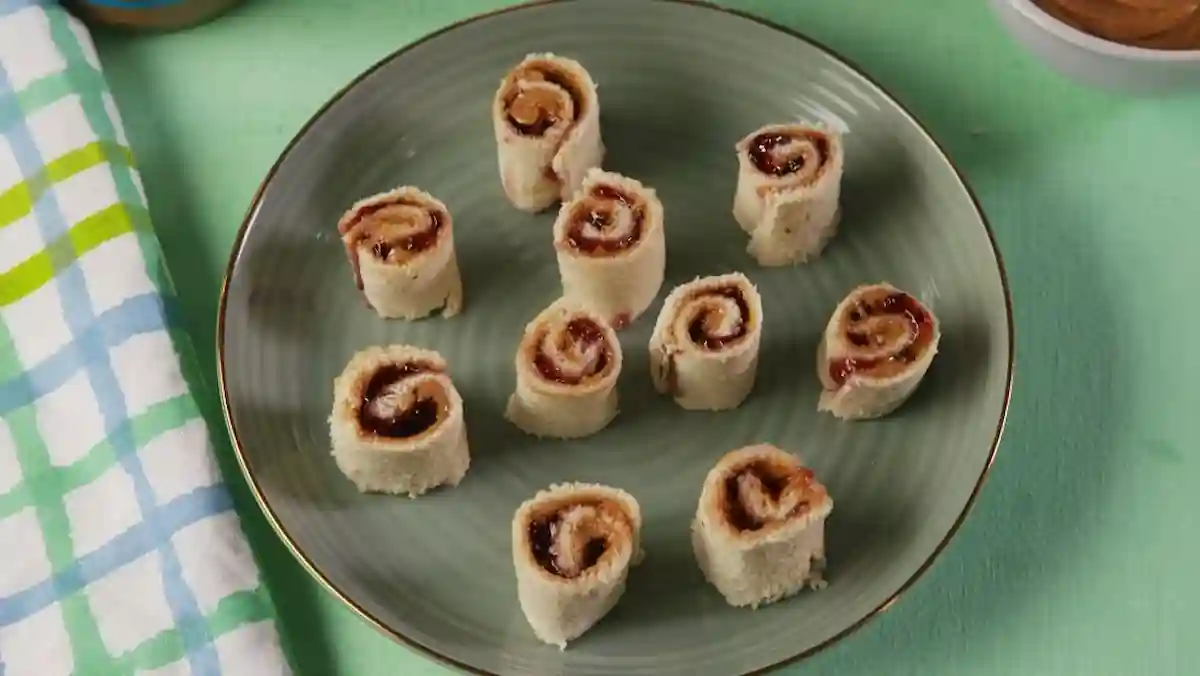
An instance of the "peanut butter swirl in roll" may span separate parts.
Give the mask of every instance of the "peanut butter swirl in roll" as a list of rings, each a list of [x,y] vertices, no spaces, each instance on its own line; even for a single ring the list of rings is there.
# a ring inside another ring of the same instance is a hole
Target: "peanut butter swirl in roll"
[[[368,304],[383,317],[413,319],[425,316],[437,309],[444,309],[444,315],[451,316],[461,310],[462,288],[454,246],[451,215],[444,204],[421,190],[406,186],[359,201],[348,210],[339,221],[338,227],[357,286],[363,292]]]
[[[1052,16],[1079,30],[1099,38],[1130,46],[1162,50],[1200,50],[1200,0],[1035,0],[1036,4]]]
[[[756,606],[790,596],[804,588],[824,586],[824,523],[834,505],[826,489],[796,457],[768,444],[758,444],[732,451],[722,458],[707,475],[692,526],[692,542],[697,561],[709,582],[734,606]]]
[[[512,523],[512,547],[521,607],[536,636],[544,642],[562,647],[588,630],[614,607],[623,593],[629,569],[641,561],[640,532],[642,520],[639,505],[631,495],[619,489],[596,484],[575,483],[554,485],[524,502],[517,510]]]
[[[506,415],[517,427],[530,434],[543,437],[572,438],[594,434],[608,425],[617,414],[618,402],[615,386],[622,366],[621,346],[614,330],[602,316],[569,301],[560,300],[542,312],[528,324],[516,355],[515,365],[517,374],[515,390],[509,400]]]
[[[653,383],[660,393],[671,395],[682,408],[689,409],[717,410],[737,408],[750,393],[755,383],[763,318],[761,298],[755,286],[741,272],[697,279],[675,288],[668,296],[658,317],[650,342],[650,364]]]
[[[340,469],[364,492],[384,492],[417,495],[442,484],[457,485],[469,467],[469,453],[462,411],[462,400],[447,373],[446,363],[437,352],[405,345],[366,348],[354,355],[334,384],[334,405],[330,420],[330,432],[334,457]]]
[[[502,96],[509,124],[524,136],[542,137],[551,129],[556,127],[564,133],[586,112],[587,103],[581,91],[583,84],[563,65],[552,59],[537,58],[526,61],[509,73]]]
[[[831,318],[818,351],[818,371],[825,390],[819,407],[843,418],[870,418],[886,414],[901,405],[916,388],[933,360],[940,337],[938,323],[932,312],[913,296],[885,283],[857,287],[841,302]]]
[[[358,288],[363,289],[361,274],[358,268],[358,249],[365,247],[380,261],[395,263],[403,263],[429,250],[437,243],[439,233],[448,218],[443,210],[429,205],[407,196],[396,196],[386,200],[360,206],[351,217],[339,224],[339,229],[356,274]]]
[[[599,104],[595,84],[583,66],[576,61],[551,54],[533,54],[511,69],[503,79],[493,101],[493,117],[502,185],[510,201],[524,211],[541,211],[559,200],[567,200],[578,188],[587,170],[601,164],[604,152],[599,125]]]
[[[665,240],[663,207],[654,190],[635,180],[616,173],[593,168],[587,175],[578,193],[561,208],[554,226],[554,240],[564,297],[604,316],[617,329],[623,328],[638,318],[652,303],[660,290],[665,272]]]
[[[747,250],[762,266],[778,266],[804,262],[818,255],[835,233],[840,217],[840,187],[844,162],[841,136],[830,129],[802,124],[771,124],[763,127],[744,137],[735,147],[739,161],[738,181],[733,208],[735,218],[744,231],[751,235]]]

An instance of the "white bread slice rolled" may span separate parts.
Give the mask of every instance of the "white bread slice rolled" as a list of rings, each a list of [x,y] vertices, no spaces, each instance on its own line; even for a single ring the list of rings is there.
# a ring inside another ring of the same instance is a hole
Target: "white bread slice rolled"
[[[706,578],[722,595],[730,605],[756,607],[791,596],[806,587],[822,588],[825,563],[824,525],[834,503],[825,489],[796,457],[768,444],[759,444],[745,447],[728,453],[711,469],[705,480],[692,527],[692,544],[697,561]]]
[[[362,492],[381,492],[416,497],[437,486],[458,484],[468,470],[470,457],[461,397],[449,377],[445,360],[436,352],[406,345],[391,345],[367,348],[355,354],[334,383],[334,402],[329,422],[333,456],[338,467]]]
[[[658,392],[671,395],[682,408],[692,410],[724,410],[738,407],[752,391],[756,378],[763,319],[762,300],[755,286],[741,272],[698,278],[675,288],[668,296],[658,317],[649,344],[649,358],[652,381]]]
[[[858,286],[839,303],[827,325],[817,351],[817,372],[823,387],[817,410],[828,412],[841,419],[850,420],[878,418],[893,412],[909,398],[923,379],[937,353],[940,336],[939,322],[933,312],[914,297],[887,283]]]
[[[578,61],[548,53],[528,55],[506,74],[494,96],[492,114],[502,186],[507,197],[516,208],[529,212],[540,211],[561,200],[567,201],[580,186],[587,170],[601,165],[605,152],[600,129],[600,108],[596,85],[584,67]]]
[[[564,297],[605,316],[616,329],[623,328],[640,316],[653,302],[663,282],[665,271],[664,209],[654,190],[633,179],[598,169],[591,169],[588,173],[578,193],[561,208],[554,226],[554,240]]]
[[[589,630],[615,606],[623,594],[629,569],[644,558],[640,543],[642,518],[639,505],[633,496],[619,489],[596,484],[570,483],[550,486],[522,504],[517,510],[512,523],[512,546],[520,606],[535,635],[543,642],[565,649],[567,643]]]
[[[418,188],[405,186],[357,201],[339,220],[338,228],[358,286],[370,306],[383,318],[418,319],[442,308],[444,318],[456,315],[462,308],[463,289],[455,251],[452,217],[445,204]]]
[[[570,302],[561,299],[544,310],[527,325],[515,358],[516,385],[507,405],[506,416],[514,425],[531,435],[554,438],[576,438],[594,434],[608,425],[618,413],[618,395],[615,387],[623,364],[622,348],[616,334],[604,317]]]
[[[775,124],[765,126],[741,139],[736,145],[739,166],[733,213],[738,223],[751,237],[746,251],[762,266],[780,266],[804,262],[819,255],[836,231],[840,216],[839,201],[844,162],[844,150],[840,135],[828,129],[800,124]]]

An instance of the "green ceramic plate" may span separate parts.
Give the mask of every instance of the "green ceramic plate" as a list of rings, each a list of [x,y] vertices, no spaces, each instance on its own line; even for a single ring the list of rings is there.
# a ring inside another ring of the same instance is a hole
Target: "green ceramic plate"
[[[866,76],[810,41],[747,17],[703,5],[639,0],[571,0],[506,10],[463,23],[406,48],[357,79],[307,125],[269,174],[237,239],[220,310],[220,366],[227,417],[245,473],[278,532],[310,571],[373,626],[467,672],[503,674],[744,674],[817,651],[864,622],[915,580],[952,536],[977,492],[996,450],[1009,396],[1013,359],[1011,309],[1003,269],[983,216],[960,175],[918,122]],[[514,384],[513,355],[526,322],[556,297],[559,285],[550,236],[553,213],[526,216],[506,204],[498,177],[488,105],[503,73],[527,53],[546,50],[578,58],[599,81],[607,167],[655,186],[666,208],[667,282],[648,314],[620,335],[626,360],[619,388],[623,413],[599,436],[572,442],[534,441],[503,420],[504,404]],[[762,440],[802,453],[837,501],[828,526],[829,587],[756,611],[733,609],[704,581],[690,551],[688,527],[706,471],[727,450]],[[415,500],[358,494],[331,461],[326,427],[333,379],[356,349],[392,341],[432,347],[446,355],[465,402],[473,462],[462,485]],[[511,514],[539,488],[565,479],[603,482],[629,490],[643,505],[646,561],[633,572],[619,607],[565,652],[537,643],[518,607],[509,547]],[[744,251],[746,239],[730,214],[736,171],[734,142],[761,124],[799,118],[845,126],[847,154],[841,232],[817,262],[788,269],[759,269]],[[896,414],[878,422],[844,423],[818,413],[814,350],[827,316],[853,285],[882,279],[929,301],[943,324],[941,351],[918,393]],[[650,329],[668,287],[699,275],[735,270],[746,272],[761,289],[766,318],[758,385],[740,410],[691,414],[653,393],[646,363]],[[420,185],[445,201],[455,215],[457,248],[466,290],[466,309],[459,317],[411,322],[379,320],[359,298],[334,227],[352,201],[399,184]]]

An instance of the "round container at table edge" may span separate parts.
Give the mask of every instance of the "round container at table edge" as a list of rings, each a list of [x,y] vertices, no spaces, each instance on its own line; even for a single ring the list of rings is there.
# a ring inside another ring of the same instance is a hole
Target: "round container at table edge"
[[[427,658],[462,673],[489,676],[500,676],[457,661],[452,657],[435,651],[390,628],[347,596],[301,551],[277,517],[256,481],[241,445],[228,395],[225,372],[225,322],[230,282],[241,253],[249,227],[273,178],[293,148],[319,119],[362,80],[414,47],[444,33],[485,18],[549,4],[568,4],[577,0],[530,0],[521,3],[477,14],[455,22],[421,37],[387,55],[357,75],[319,108],[292,138],[273,164],[256,190],[236,234],[221,286],[216,331],[218,390],[224,418],[238,464],[256,501],[270,525],[285,546],[313,579],[376,631]],[[760,676],[815,655],[850,635],[896,603],[903,594],[924,575],[958,532],[976,502],[994,463],[1004,431],[1010,406],[1015,368],[1015,330],[1011,290],[1005,266],[995,236],[976,194],[945,150],[916,117],[894,94],[869,75],[856,63],[816,40],[787,27],[750,13],[721,6],[702,0],[646,0],[702,8],[743,18],[802,41],[844,63],[895,103],[946,160],[969,197],[984,226],[996,263],[1004,298],[1007,330],[1007,359],[1003,398],[988,457],[966,503],[950,529],[918,569],[883,602],[856,622],[815,647],[764,668],[742,673],[735,676]]]
[[[1117,92],[1147,95],[1186,94],[1200,92],[1200,50],[1158,50],[1124,45],[1091,35],[1066,24],[1044,11],[1031,0],[990,0],[993,11],[1004,28],[1019,44],[1052,69],[1084,85]]]
[[[170,0],[148,3],[124,0],[66,0],[71,11],[87,22],[113,26],[124,29],[148,31],[168,31],[184,29],[202,24],[217,18],[245,0]]]

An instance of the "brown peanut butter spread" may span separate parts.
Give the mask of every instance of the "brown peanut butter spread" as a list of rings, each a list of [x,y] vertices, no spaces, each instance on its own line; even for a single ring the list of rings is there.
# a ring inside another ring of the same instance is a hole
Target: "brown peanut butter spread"
[[[1200,0],[1035,0],[1036,4],[1053,17],[1091,35],[1114,42],[1137,47],[1165,50],[1200,50]]]
[[[564,117],[565,113],[563,101],[555,91],[546,89],[530,88],[520,92],[512,99],[509,109],[509,114],[516,126],[523,131],[536,135],[541,133]]]
[[[934,336],[934,324],[932,315],[921,303],[908,294],[877,287],[864,291],[855,302],[847,307],[839,321],[840,330],[853,350],[850,354],[831,361],[829,365],[830,379],[839,387],[855,373],[868,374],[876,378],[889,378],[901,373],[925,354]]]
[[[573,122],[583,116],[585,103],[579,87],[570,74],[562,70],[553,62],[537,60],[511,71],[506,81],[504,99],[510,122],[520,133],[530,136],[541,136],[549,129],[561,121]],[[573,107],[573,111],[568,110],[568,103]]]

